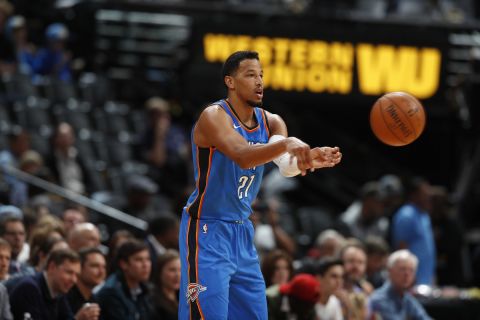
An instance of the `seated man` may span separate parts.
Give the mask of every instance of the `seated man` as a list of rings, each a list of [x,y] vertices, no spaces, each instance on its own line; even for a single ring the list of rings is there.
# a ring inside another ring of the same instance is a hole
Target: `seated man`
[[[413,285],[418,263],[417,257],[407,250],[398,250],[390,255],[387,262],[387,266],[389,275],[387,280],[382,287],[374,291],[370,298],[370,309],[374,316],[380,315],[383,320],[394,320],[409,319],[416,320],[431,319],[426,312],[420,303],[408,292],[409,288]]]
[[[320,260],[316,270],[316,275],[321,283],[321,294],[315,306],[316,315],[318,319],[333,320],[341,320],[344,318],[341,302],[337,297],[343,289],[343,275],[344,271],[343,266],[343,261],[339,259],[325,258]]]
[[[344,265],[344,285],[345,293],[338,297],[342,300],[345,309],[343,314],[348,314],[349,318],[358,319],[365,319],[367,312],[367,298],[373,291],[373,287],[365,280],[365,276],[367,261],[367,256],[363,244],[355,240],[350,240],[342,249],[340,253],[340,257]]]
[[[97,248],[87,248],[80,250],[79,254],[81,263],[81,272],[78,278],[76,285],[68,292],[67,297],[70,306],[73,312],[77,312],[84,304],[93,302],[93,289],[105,281],[106,273],[106,259],[102,252]]]
[[[69,306],[65,295],[77,281],[77,277],[80,272],[80,260],[77,254],[69,249],[60,249],[51,252],[47,262],[45,271],[31,276],[27,276],[20,280],[10,294],[10,298],[12,313],[15,319],[28,319],[29,315],[31,319],[40,320],[97,320],[101,311],[96,304],[92,304],[79,310],[75,316],[72,312]]]
[[[102,309],[102,320],[146,320],[150,319],[152,308],[149,303],[148,292],[145,282],[149,280],[151,269],[151,264],[150,255],[146,244],[137,240],[128,240],[120,246],[117,253],[117,259],[119,268],[117,272],[108,277],[105,284],[95,296],[95,300],[99,303]]]
[[[29,247],[26,241],[26,233],[25,226],[21,217],[14,215],[11,213],[7,213],[0,223],[0,236],[10,244],[11,248],[11,257],[9,271],[10,274],[19,273],[32,273],[28,266],[24,263],[26,259],[21,257],[26,255],[27,259],[29,254]]]

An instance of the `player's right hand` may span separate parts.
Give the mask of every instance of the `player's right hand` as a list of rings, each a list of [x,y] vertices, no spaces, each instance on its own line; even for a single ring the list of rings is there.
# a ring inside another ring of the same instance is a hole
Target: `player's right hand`
[[[314,166],[313,168],[315,169],[327,167],[333,167],[341,161],[342,155],[338,147],[316,147],[311,150],[311,155],[313,160]]]
[[[314,166],[310,151],[310,146],[302,141],[294,137],[289,137],[285,139],[287,144],[287,151],[291,157],[290,161],[292,161],[295,156],[297,160],[297,167],[301,172],[302,176],[306,175],[307,171],[308,170],[314,167]]]

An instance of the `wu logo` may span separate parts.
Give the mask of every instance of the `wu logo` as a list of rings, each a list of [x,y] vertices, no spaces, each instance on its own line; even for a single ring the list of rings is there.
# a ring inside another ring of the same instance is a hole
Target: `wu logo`
[[[187,293],[186,295],[187,301],[194,302],[198,297],[200,293],[207,290],[207,287],[205,287],[199,284],[195,283],[189,283],[188,286]]]

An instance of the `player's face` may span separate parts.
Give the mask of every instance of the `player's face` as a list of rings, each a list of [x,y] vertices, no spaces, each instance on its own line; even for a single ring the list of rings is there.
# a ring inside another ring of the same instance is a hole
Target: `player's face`
[[[247,59],[240,62],[239,67],[236,72],[233,76],[234,82],[234,88],[237,96],[246,102],[251,106],[259,106],[262,104],[263,94],[263,71],[261,65],[259,61],[255,59]]]

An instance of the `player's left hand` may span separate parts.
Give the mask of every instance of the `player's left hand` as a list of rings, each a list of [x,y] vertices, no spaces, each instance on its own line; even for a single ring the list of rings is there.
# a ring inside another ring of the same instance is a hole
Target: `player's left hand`
[[[311,170],[327,167],[333,167],[341,161],[342,155],[340,151],[339,147],[317,147],[310,150],[310,153],[313,160],[313,166]]]

